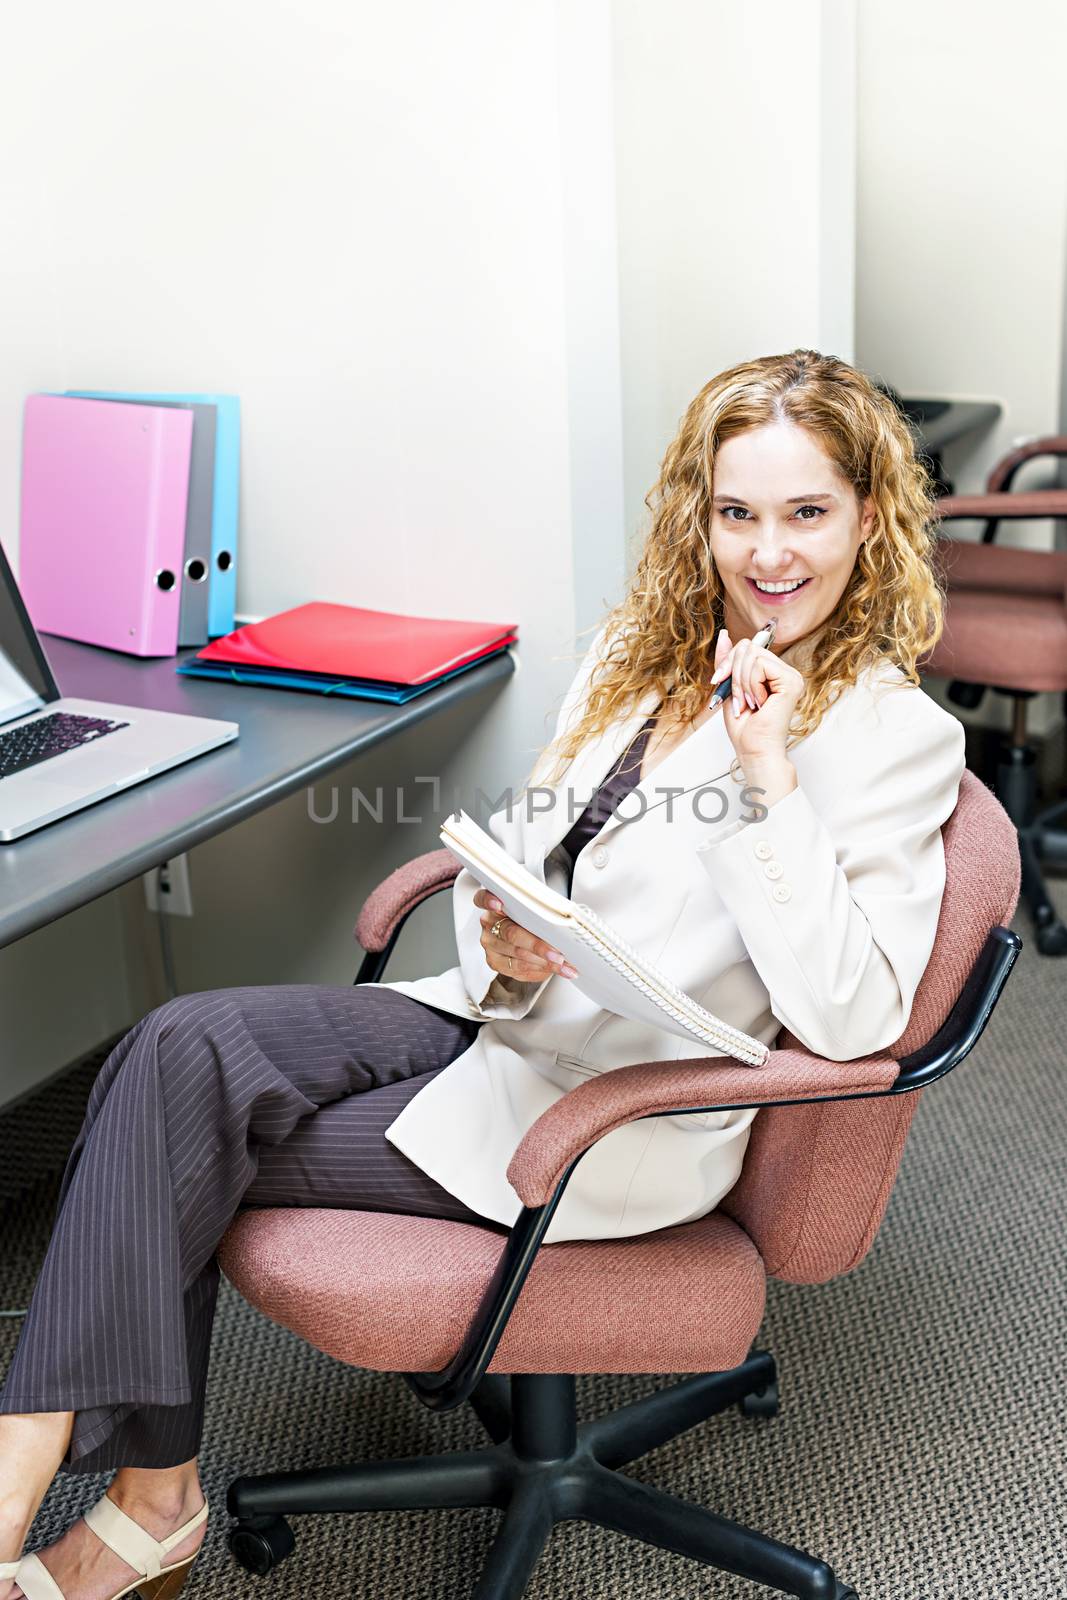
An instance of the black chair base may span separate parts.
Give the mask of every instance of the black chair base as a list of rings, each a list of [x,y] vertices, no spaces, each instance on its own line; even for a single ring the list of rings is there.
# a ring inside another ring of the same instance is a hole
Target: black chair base
[[[1036,792],[1036,751],[1028,744],[1005,744],[997,766],[995,792],[1017,829],[1022,867],[1021,896],[1027,905],[1034,924],[1036,945],[1043,955],[1067,956],[1067,927],[1058,915],[1046,889],[1041,863],[1067,865],[1067,830],[1053,826],[1061,816],[1067,816],[1067,801],[1062,801],[1035,816]]]
[[[505,1513],[486,1562],[471,1592],[472,1600],[519,1600],[556,1522],[578,1518],[595,1523],[804,1600],[858,1600],[824,1562],[622,1474],[617,1470],[718,1412],[738,1403],[750,1414],[773,1415],[777,1407],[775,1364],[770,1354],[756,1352],[732,1371],[691,1378],[586,1424],[577,1425],[574,1377],[533,1375],[485,1378],[470,1401],[493,1442],[483,1449],[442,1456],[237,1478],[230,1486],[226,1505],[238,1520],[228,1536],[232,1555],[250,1572],[265,1575],[295,1547],[285,1514],[495,1506]]]

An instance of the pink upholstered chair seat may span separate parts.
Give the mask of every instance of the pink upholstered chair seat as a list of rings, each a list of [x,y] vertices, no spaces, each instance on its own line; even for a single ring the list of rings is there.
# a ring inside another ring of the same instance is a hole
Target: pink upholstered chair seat
[[[1028,691],[1061,691],[1067,689],[1067,607],[1062,600],[1030,594],[996,593],[987,590],[952,589],[944,633],[923,671],[935,676]]]
[[[1067,689],[1067,554],[944,539],[938,545],[938,561],[950,589],[944,634],[924,670],[931,675],[1019,690],[1056,691]],[[1016,494],[1010,498],[1020,502],[1028,497]]]
[[[460,1346],[501,1253],[503,1232],[438,1219],[316,1208],[249,1208],[239,1213],[219,1248],[220,1266],[237,1290],[264,1314],[328,1354],[351,1365],[383,1371],[439,1371]],[[730,1370],[744,1360],[762,1319],[766,1281],[759,1251],[738,1225],[718,1211],[694,1222],[623,1241],[562,1242],[541,1249],[489,1369],[507,1373],[588,1373],[711,1372]]]

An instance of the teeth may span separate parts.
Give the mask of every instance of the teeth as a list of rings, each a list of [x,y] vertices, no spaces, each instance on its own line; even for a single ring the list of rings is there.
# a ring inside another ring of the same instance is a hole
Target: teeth
[[[753,580],[761,591],[771,593],[781,593],[788,592],[801,586],[807,579],[803,579],[790,582],[774,583],[774,584]]]

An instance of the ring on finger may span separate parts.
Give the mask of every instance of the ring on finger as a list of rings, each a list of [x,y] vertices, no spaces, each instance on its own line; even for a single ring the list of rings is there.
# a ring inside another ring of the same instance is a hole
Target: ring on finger
[[[501,929],[506,919],[503,915],[497,919],[492,926],[491,930],[491,936],[498,939],[501,937]]]

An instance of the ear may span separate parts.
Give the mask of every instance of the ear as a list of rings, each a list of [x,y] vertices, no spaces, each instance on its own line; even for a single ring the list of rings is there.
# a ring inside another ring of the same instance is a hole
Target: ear
[[[861,543],[866,541],[873,529],[876,518],[876,508],[872,497],[868,496],[864,502],[861,511]]]

